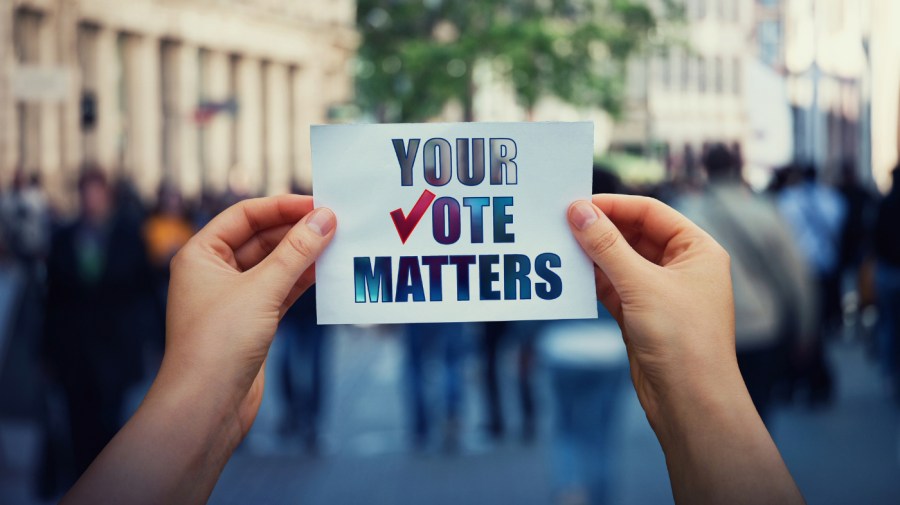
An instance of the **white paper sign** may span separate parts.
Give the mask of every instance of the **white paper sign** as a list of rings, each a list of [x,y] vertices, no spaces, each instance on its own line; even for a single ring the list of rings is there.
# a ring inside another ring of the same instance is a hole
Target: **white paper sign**
[[[311,134],[315,204],[333,209],[338,219],[334,240],[316,264],[318,324],[351,324],[596,318],[597,312],[593,265],[573,238],[566,219],[567,208],[574,200],[590,198],[593,146],[593,123],[481,123],[312,126]]]

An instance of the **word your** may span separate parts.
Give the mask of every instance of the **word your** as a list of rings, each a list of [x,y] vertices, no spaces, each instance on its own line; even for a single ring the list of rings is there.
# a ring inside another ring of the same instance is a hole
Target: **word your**
[[[483,138],[456,139],[456,175],[460,183],[469,186],[477,186],[485,180],[486,170],[490,169],[490,185],[512,184],[517,184],[517,173],[518,167],[515,161],[517,154],[517,146],[514,140],[506,138],[492,138],[487,141]],[[428,184],[438,187],[447,185],[453,178],[453,153],[450,141],[442,138],[433,138],[426,141],[423,148],[422,165],[425,179]],[[421,139],[409,139],[408,143],[401,139],[393,139],[392,143],[400,166],[402,186],[412,186],[414,182],[413,171],[419,150]]]

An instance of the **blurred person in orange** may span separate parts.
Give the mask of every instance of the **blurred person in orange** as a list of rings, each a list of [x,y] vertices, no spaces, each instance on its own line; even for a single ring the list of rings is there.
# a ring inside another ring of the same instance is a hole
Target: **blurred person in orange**
[[[187,217],[180,192],[173,186],[163,183],[160,187],[158,193],[157,207],[144,224],[143,234],[147,244],[149,260],[157,270],[168,272],[168,264],[182,246],[190,239],[195,231]]]
[[[190,238],[194,232],[193,226],[188,218],[180,190],[164,181],[158,189],[156,207],[142,225],[142,235],[147,248],[147,254],[152,270],[155,300],[154,309],[150,315],[156,321],[155,325],[160,327],[164,326],[164,308],[166,303],[169,280],[169,263],[178,251]],[[164,342],[162,332],[157,332],[152,339],[153,363],[158,364]]]

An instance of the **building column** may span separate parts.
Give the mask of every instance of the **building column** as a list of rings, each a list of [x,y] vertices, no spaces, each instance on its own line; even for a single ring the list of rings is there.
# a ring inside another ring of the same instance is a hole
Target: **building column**
[[[60,120],[61,104],[54,100],[42,100],[37,105],[39,112],[39,135],[37,155],[37,167],[50,185],[54,185],[60,173],[62,153]],[[44,11],[42,15],[38,30],[38,59],[37,64],[43,67],[59,67],[58,43],[59,13],[54,11]]]
[[[289,75],[287,67],[281,64],[270,63],[264,66],[265,129],[266,134],[265,157],[266,176],[265,181],[266,185],[265,192],[269,194],[287,193],[290,189],[291,175],[289,170],[290,162],[290,122]]]
[[[198,168],[204,186],[218,192],[224,191],[228,186],[228,176],[233,162],[231,158],[232,144],[232,123],[234,119],[229,113],[221,112],[213,117],[210,122],[203,126],[200,134],[203,139],[202,165]],[[232,98],[230,67],[230,58],[228,54],[214,51],[203,51],[201,59],[200,98],[205,101],[222,102]]]
[[[97,115],[94,136],[94,162],[107,172],[117,172],[122,169],[119,165],[123,162],[121,148],[123,120],[121,113],[120,83],[124,72],[118,52],[118,33],[108,28],[99,28],[94,37],[94,52],[88,56],[93,63],[93,91],[96,99]]]
[[[71,181],[77,178],[77,172],[83,159],[81,124],[81,103],[82,77],[78,60],[78,17],[76,7],[73,2],[62,2],[60,6],[58,36],[60,63],[68,69],[70,76],[68,95],[64,101],[60,111],[61,117],[61,164],[64,181]]]
[[[16,168],[31,171],[41,171],[41,139],[42,135],[41,122],[42,103],[15,98],[15,118],[14,128],[17,132],[16,139]],[[16,39],[13,47],[19,47],[13,66],[13,75],[15,75],[17,66],[36,65],[41,61],[41,24],[44,20],[41,14],[31,11],[14,11],[13,32]]]
[[[202,187],[202,179],[199,167],[199,143],[198,128],[194,116],[199,98],[199,51],[197,47],[189,44],[168,41],[163,43],[161,48],[162,90],[163,158],[164,179],[182,191],[185,196],[190,197],[198,196]]]
[[[310,125],[324,123],[326,119],[326,108],[318,99],[321,88],[322,72],[317,66],[305,66],[294,69],[292,73],[293,115],[293,148],[295,175],[300,186],[308,189],[312,189],[312,176],[310,134]]]
[[[264,168],[263,149],[265,133],[263,119],[262,72],[262,66],[259,60],[248,58],[241,58],[238,63],[237,72],[237,96],[238,104],[237,129],[237,156],[238,166],[233,176],[233,182],[244,187],[240,189],[255,193],[262,191],[263,172]]]
[[[13,47],[13,19],[14,15],[13,2],[0,2],[0,186],[5,186],[11,177],[14,169],[18,141],[16,124],[15,102],[12,96],[10,79],[12,72],[14,58]]]
[[[175,180],[185,197],[194,198],[200,195],[203,183],[199,160],[200,152],[198,127],[193,118],[199,100],[199,50],[196,46],[182,43],[177,46],[174,63],[176,80],[175,84],[175,120],[177,124],[172,157],[174,162]]]
[[[160,82],[160,43],[158,39],[145,36],[129,36],[126,43],[127,54],[125,63],[126,79],[128,90],[127,118],[128,148],[127,166],[125,172],[129,174],[141,195],[148,199],[154,196],[161,178],[161,150],[162,124]]]

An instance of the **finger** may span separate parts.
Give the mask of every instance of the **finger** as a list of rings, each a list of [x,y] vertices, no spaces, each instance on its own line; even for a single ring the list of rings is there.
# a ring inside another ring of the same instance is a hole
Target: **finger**
[[[622,324],[622,310],[621,301],[615,288],[600,268],[595,266],[594,271],[595,273],[597,298],[620,325]]]
[[[664,253],[664,248],[649,240],[640,229],[623,227],[620,230],[628,243],[640,255],[651,262],[657,264],[661,264],[661,260]]]
[[[645,197],[622,195],[601,194],[593,196],[593,201],[603,213],[607,215],[626,236],[632,246],[641,256],[658,265],[668,266],[681,257],[685,251],[701,244],[706,244],[715,242],[707,233],[674,209],[657,200]]]
[[[286,234],[292,229],[295,223],[291,223],[278,226],[261,231],[257,233],[241,246],[234,251],[235,261],[240,270],[245,271],[250,269],[255,266],[272,252],[283,239]]]
[[[209,241],[220,241],[233,251],[239,248],[257,233],[280,225],[289,224],[293,225],[313,210],[313,197],[298,195],[281,195],[270,197],[245,200],[230,207],[218,215],[197,234],[201,239]]]
[[[593,203],[620,229],[630,228],[640,231],[643,239],[648,241],[664,249],[671,240],[680,234],[692,233],[700,229],[676,210],[653,198],[627,195],[599,194],[593,197]]]
[[[263,282],[272,289],[280,300],[286,300],[301,277],[311,266],[332,239],[336,225],[335,213],[326,208],[319,208],[305,217],[288,232],[276,248],[251,271],[261,277],[260,282]]]
[[[315,272],[315,263],[303,273],[290,290],[280,309],[279,317],[283,317],[284,315],[290,308],[316,281]]]
[[[595,263],[609,279],[614,286],[618,286],[629,278],[648,265],[647,261],[643,258],[630,246],[614,223],[599,210],[593,203],[581,200],[574,203],[569,207],[568,216],[571,229],[576,239]]]

